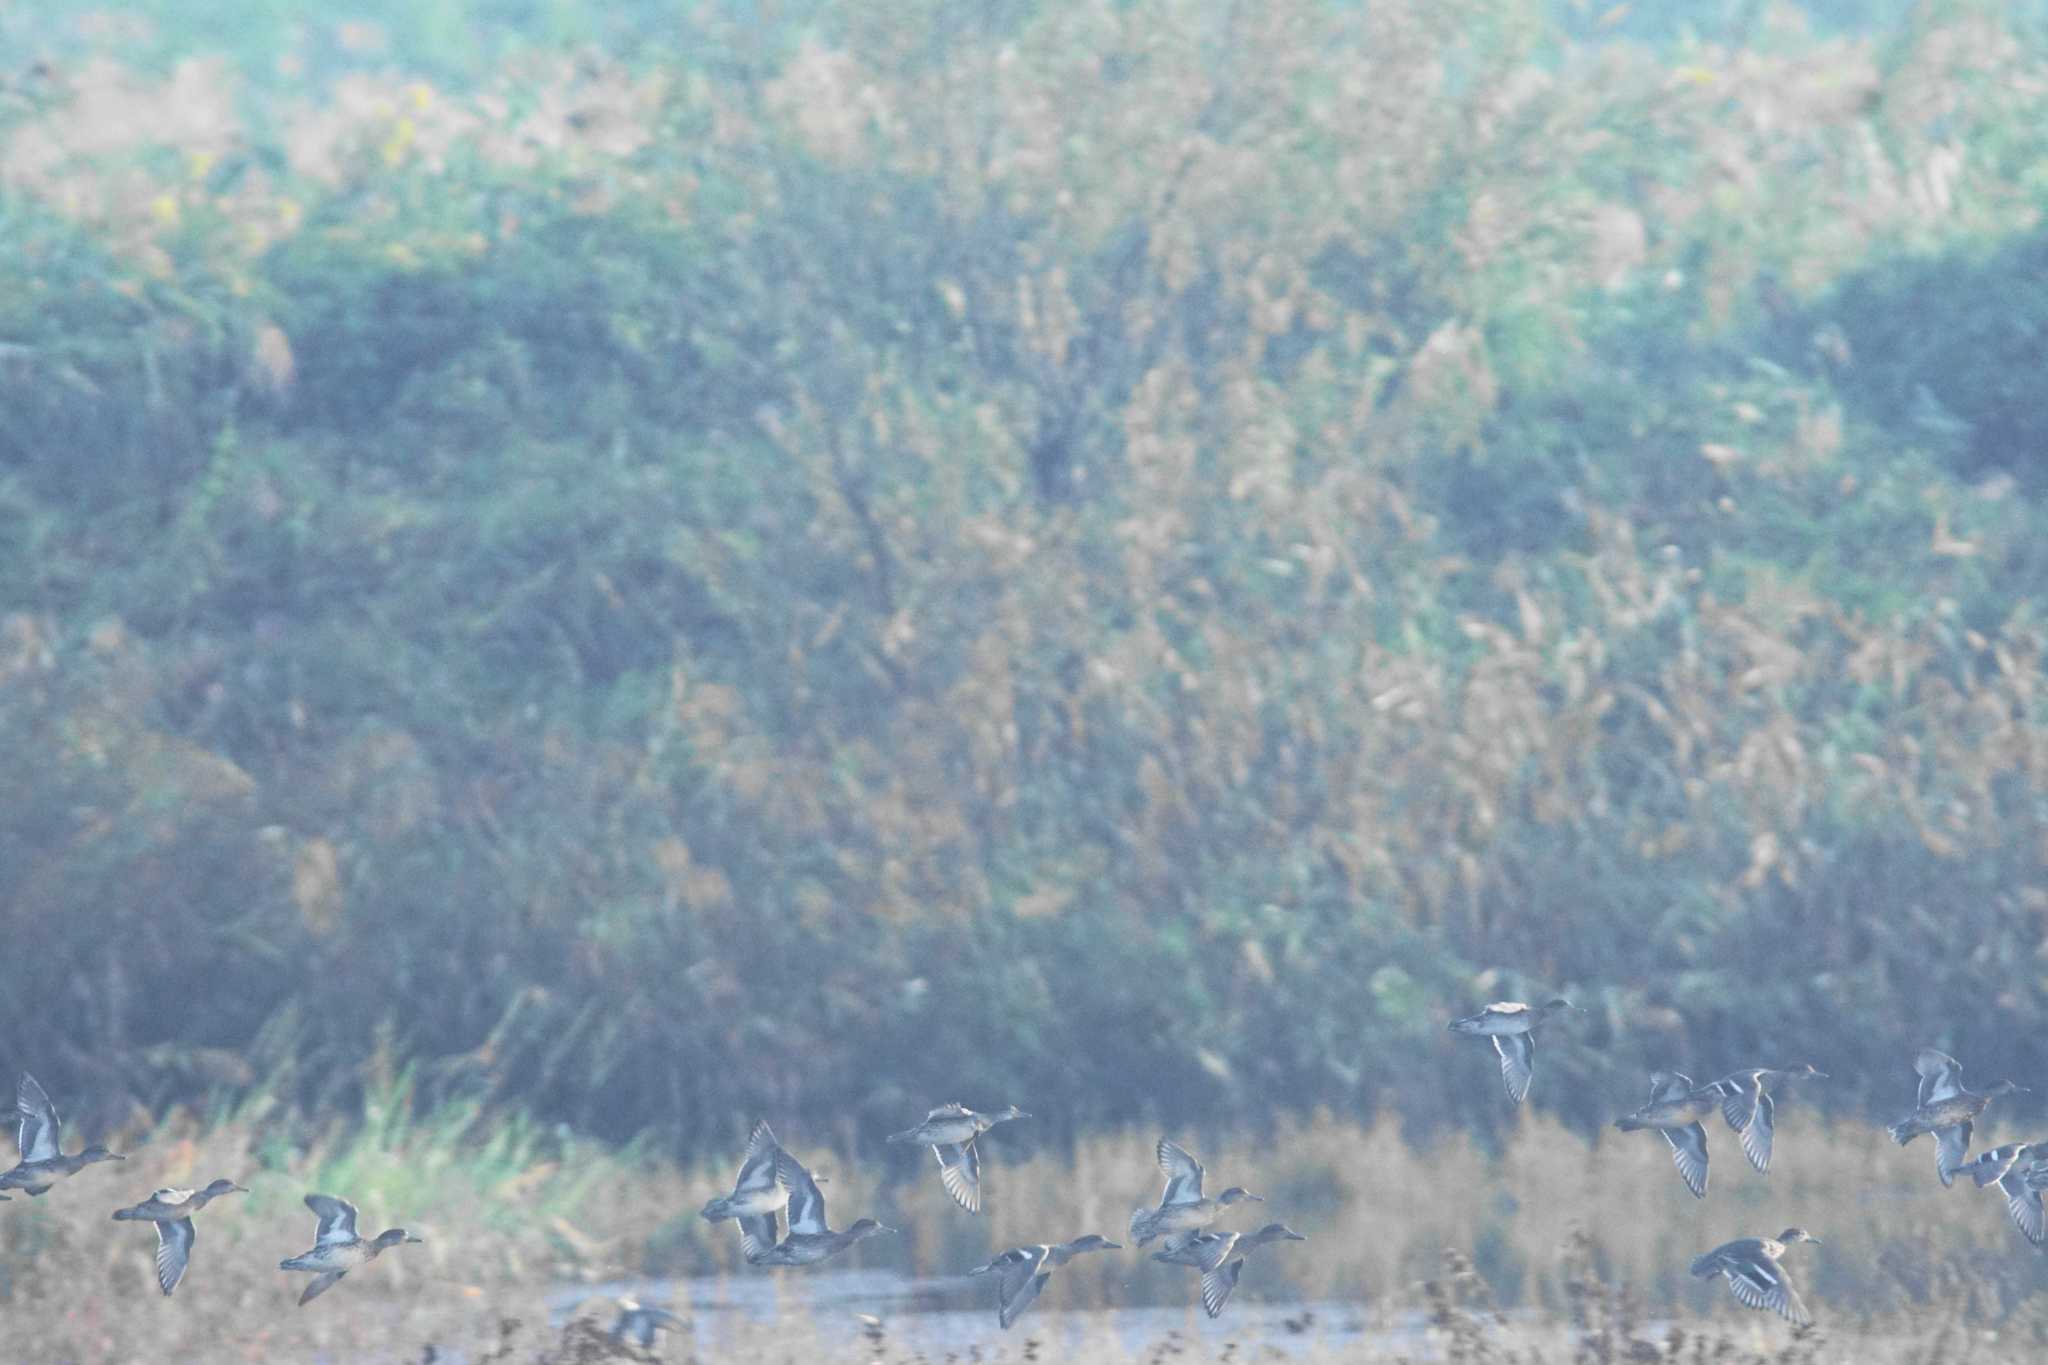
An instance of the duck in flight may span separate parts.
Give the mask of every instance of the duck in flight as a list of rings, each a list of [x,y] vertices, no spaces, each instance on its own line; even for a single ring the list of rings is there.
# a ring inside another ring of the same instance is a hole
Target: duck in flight
[[[1709,1160],[1705,1132],[1699,1120],[1719,1107],[1720,1097],[1713,1087],[1695,1087],[1686,1074],[1659,1070],[1651,1076],[1651,1101],[1615,1122],[1615,1128],[1625,1131],[1656,1129],[1669,1143],[1677,1170],[1694,1197],[1704,1198],[1707,1189]]]
[[[1889,1136],[1902,1147],[1924,1132],[1934,1134],[1938,1177],[1945,1187],[1950,1185],[1956,1172],[1965,1164],[1973,1123],[1994,1097],[2026,1089],[2006,1079],[1984,1092],[1973,1092],[1962,1086],[1960,1064],[1953,1057],[1929,1047],[1917,1055],[1914,1067],[1920,1078],[1915,1112],[1888,1126]]]
[[[751,1264],[761,1264],[761,1257],[777,1246],[777,1215],[790,1200],[778,1178],[778,1164],[785,1155],[766,1120],[761,1120],[753,1128],[732,1193],[706,1202],[700,1215],[708,1221],[738,1220],[743,1258]]]
[[[991,1114],[980,1114],[955,1101],[931,1109],[921,1123],[909,1130],[890,1135],[890,1143],[913,1143],[930,1146],[938,1160],[943,1188],[960,1208],[972,1214],[981,1212],[979,1161],[974,1142],[979,1135],[998,1123],[1031,1116],[1013,1105]]]
[[[1156,1146],[1156,1159],[1167,1180],[1159,1205],[1152,1210],[1138,1209],[1132,1213],[1128,1231],[1141,1248],[1160,1235],[1190,1231],[1205,1227],[1219,1216],[1223,1208],[1239,1202],[1265,1202],[1262,1197],[1234,1185],[1213,1199],[1202,1196],[1203,1166],[1183,1149],[1162,1135]]]
[[[318,1218],[314,1248],[280,1263],[281,1270],[316,1272],[297,1302],[302,1307],[334,1285],[350,1271],[375,1259],[384,1249],[404,1243],[422,1244],[423,1239],[400,1228],[390,1228],[371,1241],[357,1235],[358,1210],[351,1202],[317,1192],[305,1196],[304,1203]]]
[[[1978,1189],[1996,1182],[2007,1203],[2008,1214],[2017,1229],[2034,1247],[2041,1248],[2048,1239],[2048,1220],[2044,1220],[2041,1189],[2048,1184],[2048,1145],[2036,1143],[2012,1143],[1990,1149],[1955,1169],[1955,1174],[1969,1174]]]
[[[784,1149],[777,1157],[777,1178],[788,1193],[787,1213],[788,1231],[779,1244],[747,1257],[753,1264],[773,1266],[809,1265],[821,1262],[872,1236],[896,1231],[864,1216],[842,1232],[829,1229],[824,1198],[812,1173]],[[746,1221],[742,1219],[743,1245],[748,1234]]]
[[[224,1178],[215,1180],[202,1189],[159,1188],[144,1200],[130,1207],[117,1210],[111,1215],[115,1221],[148,1221],[154,1224],[159,1242],[155,1262],[160,1289],[165,1296],[171,1295],[185,1273],[195,1238],[191,1215],[213,1200],[233,1192],[247,1192],[246,1188]]]
[[[1808,1063],[1786,1070],[1754,1068],[1731,1073],[1705,1087],[1719,1096],[1724,1120],[1737,1134],[1745,1154],[1758,1174],[1767,1173],[1774,1139],[1774,1105],[1767,1087],[1778,1082],[1799,1079],[1827,1079],[1826,1074]]]
[[[1066,1243],[1023,1246],[1006,1251],[989,1262],[965,1273],[971,1276],[994,1274],[996,1278],[999,1324],[1007,1330],[1039,1295],[1052,1271],[1081,1253],[1100,1250],[1121,1249],[1121,1245],[1091,1233]]]
[[[1820,1239],[1795,1226],[1780,1233],[1777,1238],[1747,1238],[1728,1242],[1696,1258],[1689,1267],[1694,1277],[1707,1278],[1720,1273],[1727,1279],[1732,1295],[1746,1307],[1772,1311],[1801,1327],[1811,1326],[1812,1319],[1780,1263],[1789,1247],[1802,1241],[1820,1245]]]
[[[19,1123],[17,1136],[21,1161],[0,1176],[0,1190],[22,1189],[32,1196],[42,1195],[60,1178],[72,1175],[90,1164],[127,1159],[98,1145],[90,1145],[77,1154],[68,1156],[61,1153],[61,1122],[46,1092],[30,1074],[24,1071],[18,1080],[16,1101]]]
[[[1208,1317],[1218,1318],[1240,1277],[1246,1254],[1263,1246],[1283,1240],[1306,1241],[1306,1237],[1275,1221],[1250,1234],[1196,1230],[1171,1237],[1161,1251],[1153,1253],[1153,1259],[1164,1263],[1187,1265],[1202,1271],[1200,1286],[1201,1302]]]
[[[1498,1056],[1504,1085],[1512,1104],[1520,1104],[1525,1097],[1533,1076],[1533,1030],[1562,1012],[1582,1010],[1559,996],[1535,1008],[1523,1002],[1497,1002],[1489,1005],[1475,1015],[1455,1020],[1448,1025],[1449,1031],[1464,1036],[1489,1037]]]

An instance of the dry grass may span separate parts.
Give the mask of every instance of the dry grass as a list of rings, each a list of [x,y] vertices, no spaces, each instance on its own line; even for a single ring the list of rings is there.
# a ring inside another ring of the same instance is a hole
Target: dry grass
[[[1937,1185],[1928,1151],[1894,1149],[1879,1131],[1786,1107],[1772,1176],[1757,1178],[1719,1133],[1709,1200],[1691,1200],[1654,1137],[1612,1135],[1595,1146],[1534,1115],[1496,1157],[1457,1137],[1413,1151],[1388,1124],[1368,1129],[1328,1117],[1278,1130],[1270,1142],[1184,1134],[1218,1180],[1246,1183],[1270,1200],[1236,1223],[1283,1217],[1312,1241],[1263,1258],[1237,1301],[1307,1304],[1289,1358],[1378,1362],[1412,1351],[1449,1360],[2000,1360],[2048,1341],[2048,1316],[2028,1296],[2042,1270],[1990,1193]],[[731,1229],[703,1224],[694,1210],[731,1172],[658,1165],[632,1154],[572,1147],[518,1168],[504,1159],[520,1143],[460,1136],[475,1124],[460,1116],[376,1136],[332,1136],[280,1153],[270,1125],[239,1117],[205,1130],[182,1120],[132,1147],[128,1163],[91,1168],[45,1197],[0,1210],[0,1280],[15,1350],[41,1360],[318,1359],[375,1339],[396,1359],[457,1350],[470,1359],[595,1361],[612,1306],[603,1298],[565,1327],[550,1324],[550,1293],[660,1273],[694,1277],[675,1289],[678,1309],[730,1299],[737,1268]],[[951,1209],[919,1152],[857,1160],[814,1147],[793,1130],[782,1136],[825,1174],[838,1222],[872,1211],[904,1231],[849,1255],[846,1267],[914,1276],[955,1274],[1005,1246],[1096,1231],[1119,1237],[1131,1207],[1158,1194],[1145,1132],[1089,1139],[1067,1161],[1045,1154],[1012,1163],[992,1138],[985,1162],[988,1213],[972,1220]],[[1035,1337],[987,1331],[982,1359],[1136,1359],[1138,1329],[1112,1310],[1187,1304],[1187,1277],[1130,1253],[1076,1261],[1034,1315]],[[883,1324],[860,1327],[845,1307],[811,1312],[800,1273],[772,1281],[788,1298],[773,1328],[722,1312],[711,1335],[721,1360],[920,1359],[919,1318],[877,1303]],[[1734,1307],[1720,1286],[1690,1280],[1685,1263],[1708,1245],[1792,1223],[1812,1227],[1827,1244],[1797,1251],[1792,1268],[1821,1325],[1811,1336]],[[307,1245],[313,1224],[298,1200],[317,1187],[359,1202],[367,1232],[400,1222],[428,1240],[386,1256],[304,1311],[292,1303],[303,1281],[274,1267]],[[191,1274],[169,1302],[154,1290],[149,1232],[109,1223],[108,1213],[157,1185],[199,1183],[222,1174],[252,1187],[202,1213]],[[1254,1358],[1272,1345],[1234,1336],[1257,1312],[1238,1306],[1216,1325],[1194,1315],[1142,1352],[1146,1360]],[[1356,1340],[1306,1330],[1337,1303],[1367,1328]],[[979,1313],[979,1294],[940,1289],[935,1306]]]

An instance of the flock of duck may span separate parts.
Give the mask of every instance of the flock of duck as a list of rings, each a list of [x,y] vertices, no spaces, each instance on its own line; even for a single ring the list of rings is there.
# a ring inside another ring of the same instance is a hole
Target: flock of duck
[[[700,1212],[707,1221],[737,1221],[742,1259],[753,1266],[792,1266],[818,1263],[871,1236],[893,1231],[871,1218],[861,1218],[842,1231],[830,1230],[817,1180],[805,1166],[780,1145],[765,1119],[754,1126],[731,1194],[710,1200]],[[1203,1193],[1204,1167],[1182,1147],[1162,1136],[1154,1152],[1166,1182],[1158,1206],[1132,1212],[1128,1232],[1138,1248],[1164,1238],[1153,1260],[1200,1270],[1200,1302],[1211,1319],[1220,1315],[1238,1281],[1248,1253],[1274,1242],[1307,1239],[1277,1221],[1249,1234],[1209,1228],[1228,1206],[1264,1200],[1236,1185],[1211,1198]],[[981,1114],[957,1102],[934,1107],[916,1127],[889,1136],[888,1142],[930,1146],[938,1163],[941,1185],[958,1207],[971,1214],[981,1212],[981,1181],[977,1139],[996,1124],[1030,1116],[1015,1107]],[[1053,1271],[1082,1253],[1122,1249],[1122,1245],[1090,1232],[1067,1241],[1014,1247],[964,1274],[993,1277],[999,1324],[1006,1330],[1037,1299]],[[787,1228],[778,1241],[777,1214],[786,1216]]]
[[[1934,1135],[1938,1179],[1948,1188],[1958,1174],[1969,1174],[1978,1188],[1997,1183],[2014,1226],[2037,1249],[2048,1239],[2041,1194],[2048,1185],[2048,1143],[2009,1143],[1966,1160],[1973,1124],[1994,1097],[2026,1089],[2006,1080],[1981,1093],[1963,1087],[1961,1065],[1949,1055],[1927,1047],[1914,1060],[1919,1082],[1915,1110],[1886,1129],[1900,1146],[1925,1133]],[[1827,1078],[1808,1062],[1789,1069],[1748,1068],[1700,1086],[1684,1073],[1660,1070],[1651,1075],[1649,1101],[1613,1125],[1623,1131],[1656,1130],[1668,1144],[1681,1179],[1696,1198],[1707,1194],[1709,1159],[1704,1120],[1718,1111],[1759,1175],[1768,1172],[1775,1132],[1771,1086],[1784,1081]],[[1699,1278],[1725,1277],[1736,1300],[1747,1307],[1772,1311],[1804,1327],[1813,1321],[1780,1262],[1791,1245],[1821,1240],[1800,1227],[1789,1227],[1775,1237],[1738,1238],[1704,1253],[1691,1262],[1690,1273]],[[1496,1052],[1510,1103],[1521,1103],[1533,1077],[1535,1028],[1576,1007],[1560,997],[1537,1006],[1502,1001],[1448,1025],[1455,1034],[1489,1037]]]
[[[72,1175],[92,1164],[127,1159],[97,1144],[69,1156],[61,1152],[61,1121],[47,1093],[29,1072],[21,1073],[16,1092],[20,1161],[0,1176],[0,1190],[22,1190],[31,1196],[41,1196],[60,1178]],[[304,1199],[318,1220],[313,1248],[280,1263],[280,1269],[311,1272],[315,1275],[298,1300],[302,1306],[390,1246],[423,1240],[400,1229],[388,1230],[372,1240],[356,1234],[357,1209],[345,1200],[315,1192]],[[111,1214],[115,1221],[149,1221],[159,1237],[155,1265],[161,1292],[171,1295],[185,1275],[196,1237],[191,1216],[219,1197],[247,1190],[230,1180],[218,1179],[201,1189],[159,1188],[141,1202]]]
[[[704,1220],[737,1222],[742,1259],[752,1267],[816,1265],[889,1228],[866,1216],[839,1231],[830,1227],[818,1177],[781,1145],[764,1119],[752,1131],[732,1191],[703,1205]],[[1887,1128],[1901,1146],[1926,1133],[1934,1137],[1937,1174],[1945,1188],[1967,1173],[1978,1188],[1997,1183],[2016,1229],[2038,1249],[2048,1241],[2041,1194],[2048,1188],[2048,1143],[2010,1143],[1967,1158],[1973,1123],[1995,1097],[2024,1088],[2006,1080],[1984,1092],[1966,1089],[1957,1060],[1927,1048],[1914,1061],[1919,1081],[1915,1110]],[[1243,1233],[1212,1226],[1232,1206],[1264,1199],[1237,1185],[1207,1197],[1202,1164],[1172,1140],[1160,1137],[1154,1155],[1166,1182],[1157,1206],[1133,1211],[1127,1233],[1138,1248],[1161,1241],[1153,1260],[1199,1271],[1199,1301],[1210,1318],[1220,1316],[1252,1251],[1278,1242],[1307,1240],[1281,1222]],[[1668,1144],[1680,1177],[1694,1197],[1707,1195],[1709,1158],[1704,1120],[1719,1112],[1757,1173],[1768,1173],[1775,1133],[1773,1085],[1826,1075],[1806,1063],[1788,1069],[1748,1067],[1701,1086],[1674,1070],[1653,1072],[1649,1102],[1614,1123],[1622,1131],[1656,1130]],[[1772,1237],[1742,1238],[1709,1250],[1691,1262],[1694,1277],[1724,1276],[1736,1301],[1806,1326],[1813,1321],[1780,1262],[1791,1245],[1820,1240],[1797,1226]],[[127,1159],[96,1144],[66,1156],[57,1113],[42,1086],[24,1071],[15,1090],[21,1160],[0,1176],[0,1191],[22,1190],[35,1197],[89,1165]],[[981,1212],[981,1164],[976,1141],[1000,1123],[1030,1116],[1013,1106],[986,1114],[950,1102],[931,1109],[921,1122],[887,1140],[931,1148],[945,1193],[967,1214]],[[303,1200],[318,1220],[312,1249],[280,1262],[280,1269],[314,1275],[297,1300],[303,1306],[390,1247],[423,1240],[398,1227],[367,1240],[358,1234],[356,1206],[336,1196],[314,1193]],[[186,1273],[195,1239],[192,1217],[209,1203],[245,1187],[221,1178],[199,1189],[163,1188],[112,1215],[115,1221],[149,1221],[157,1231],[156,1271],[162,1293],[171,1295]],[[1015,1247],[964,1273],[992,1278],[999,1321],[1006,1330],[1038,1298],[1053,1271],[1083,1253],[1123,1249],[1121,1244],[1091,1232],[1067,1241]],[[1453,1033],[1490,1039],[1510,1103],[1521,1104],[1533,1079],[1535,1029],[1575,1006],[1557,998],[1539,1006],[1502,1001],[1448,1025]],[[613,1333],[649,1345],[657,1328],[678,1326],[676,1315],[628,1300]]]

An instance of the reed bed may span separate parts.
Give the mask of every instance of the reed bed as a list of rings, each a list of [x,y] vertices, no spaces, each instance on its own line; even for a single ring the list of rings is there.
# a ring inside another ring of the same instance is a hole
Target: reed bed
[[[2033,1291],[2045,1272],[1992,1193],[1937,1184],[1928,1149],[1896,1150],[1874,1125],[1827,1121],[1787,1104],[1771,1177],[1757,1178],[1719,1134],[1709,1200],[1689,1197],[1653,1134],[1613,1135],[1591,1144],[1539,1115],[1524,1120],[1496,1154],[1458,1136],[1413,1148],[1394,1127],[1321,1116],[1264,1135],[1184,1134],[1213,1178],[1246,1183],[1268,1199],[1231,1223],[1284,1219],[1312,1240],[1260,1260],[1219,1323],[1200,1319],[1186,1275],[1129,1252],[1074,1262],[1015,1332],[987,1331],[978,1359],[1138,1359],[1118,1308],[1186,1308],[1162,1359],[1401,1360],[1998,1360],[2048,1344],[2048,1309]],[[15,1349],[41,1360],[262,1359],[392,1358],[594,1360],[621,1284],[685,1313],[729,1302],[741,1276],[732,1227],[704,1224],[695,1208],[731,1180],[727,1165],[676,1166],[638,1151],[528,1135],[461,1111],[279,1143],[280,1116],[244,1112],[207,1124],[183,1115],[128,1141],[129,1162],[92,1168],[42,1198],[0,1209],[0,1289]],[[837,1152],[793,1128],[781,1136],[823,1175],[837,1222],[872,1211],[903,1233],[859,1246],[834,1267],[929,1281],[963,1271],[1006,1246],[1098,1231],[1121,1240],[1130,1208],[1158,1197],[1149,1133],[1126,1130],[1013,1162],[992,1137],[984,1161],[987,1214],[972,1220],[949,1207],[923,1153]],[[801,1272],[783,1272],[772,1322],[717,1312],[718,1360],[917,1360],[919,1335],[904,1299],[812,1312]],[[1811,1335],[1733,1306],[1721,1284],[1690,1280],[1685,1264],[1709,1245],[1790,1225],[1809,1226],[1826,1244],[1796,1252],[1790,1268],[1820,1323]],[[292,1303],[303,1281],[274,1267],[309,1243],[313,1223],[299,1199],[318,1188],[358,1202],[366,1233],[400,1223],[427,1239],[382,1258],[303,1311]],[[110,1210],[162,1184],[198,1184],[222,1174],[251,1187],[201,1213],[192,1271],[171,1301],[155,1291],[148,1230],[109,1223]],[[1299,1304],[1318,1332],[1282,1327],[1273,1343],[1242,1339],[1234,1325],[1261,1303]],[[983,1311],[981,1286],[936,1284],[916,1307]],[[1335,1313],[1361,1328],[1356,1337],[1324,1335]],[[689,1358],[689,1335],[666,1344],[669,1359]]]

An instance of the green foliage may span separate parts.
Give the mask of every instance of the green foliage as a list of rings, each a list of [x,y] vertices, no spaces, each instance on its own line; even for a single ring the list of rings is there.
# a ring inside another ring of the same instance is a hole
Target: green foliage
[[[764,32],[713,6],[629,63],[532,47],[408,60],[461,6],[405,7],[386,64],[342,61],[311,106],[252,83],[187,132],[83,149],[58,135],[185,85],[53,86],[0,124],[0,752],[31,777],[0,797],[0,895],[26,948],[0,970],[0,1025],[66,1042],[35,1068],[159,1104],[276,1083],[305,1112],[363,1115],[366,1156],[456,1140],[403,1127],[428,1109],[460,1127],[509,1110],[686,1151],[725,1150],[741,1113],[885,1130],[945,1097],[1040,1108],[1042,1142],[1108,1123],[1391,1109],[1415,1132],[1502,1124],[1498,1093],[1442,1023],[1491,996],[1569,993],[1593,1013],[1546,1036],[1536,1100],[1590,1130],[1655,1066],[1820,1060],[1847,1107],[1892,1095],[1911,1047],[1947,1045],[1980,1073],[2034,1068],[2038,994],[2043,567],[2030,466],[2037,195],[2012,171],[2036,144],[2047,47],[1962,6],[1876,44],[1774,29],[1748,48],[1581,46],[1546,5],[1284,5],[1258,15],[1148,0],[892,22],[798,13]],[[490,1180],[538,1158],[541,1129],[514,1125],[479,1164]],[[1939,128],[1907,114],[1931,87],[1950,91]],[[342,1175],[408,1193],[403,1169]]]

